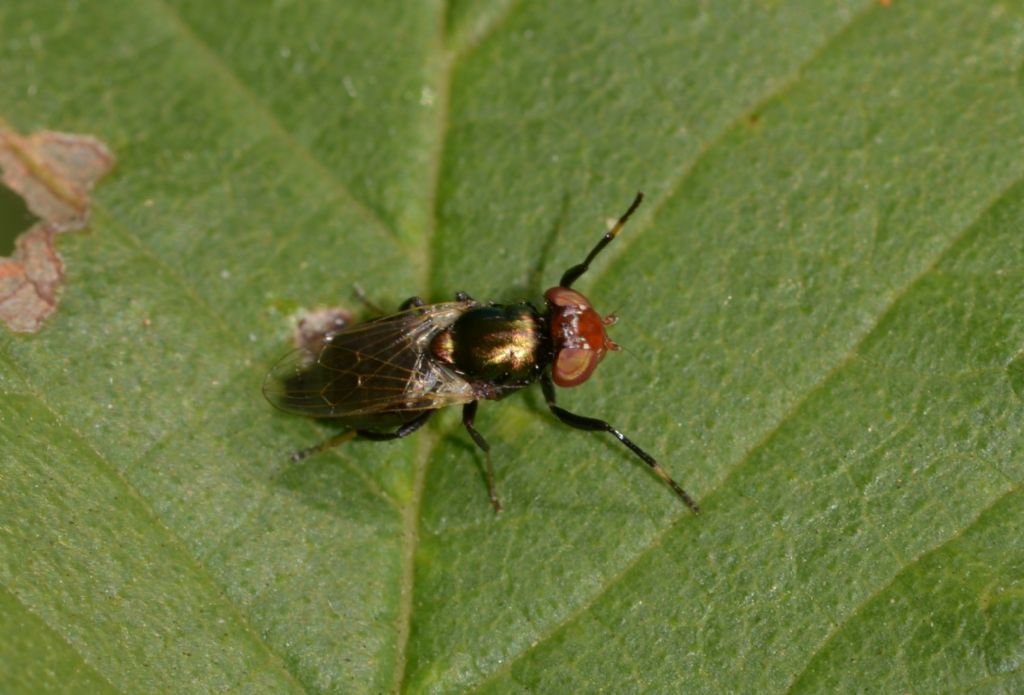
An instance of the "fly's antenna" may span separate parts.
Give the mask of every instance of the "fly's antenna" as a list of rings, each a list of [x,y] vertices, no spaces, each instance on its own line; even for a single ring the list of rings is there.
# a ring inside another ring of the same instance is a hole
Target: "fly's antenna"
[[[620,350],[626,353],[639,364],[646,366],[643,360],[640,359],[637,353],[627,346],[618,343]]]
[[[624,226],[630,217],[640,205],[643,199],[643,192],[638,192],[633,202],[624,214],[620,217],[616,223],[602,238],[587,256],[583,263],[570,267],[563,275],[560,282],[560,287],[570,288],[573,283],[589,269],[590,264],[599,253],[614,239]]]

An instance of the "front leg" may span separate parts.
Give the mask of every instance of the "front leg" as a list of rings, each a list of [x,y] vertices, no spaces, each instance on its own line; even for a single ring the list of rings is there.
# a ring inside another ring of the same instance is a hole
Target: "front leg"
[[[554,385],[546,372],[541,378],[542,387],[548,407],[551,411],[561,422],[578,429],[590,431],[602,431],[610,433],[625,445],[647,464],[658,477],[669,486],[694,513],[699,513],[699,506],[681,486],[673,480],[657,461],[606,421],[574,414],[556,405],[556,398]]]

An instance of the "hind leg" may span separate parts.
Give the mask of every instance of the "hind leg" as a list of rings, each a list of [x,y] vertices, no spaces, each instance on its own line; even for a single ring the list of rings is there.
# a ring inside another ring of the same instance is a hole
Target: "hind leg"
[[[370,430],[347,430],[331,437],[311,447],[296,452],[291,455],[291,461],[297,462],[315,454],[320,453],[358,436],[375,441],[384,441],[402,438],[411,434],[424,425],[435,411],[429,410],[397,428],[394,432],[386,433],[377,432]]]

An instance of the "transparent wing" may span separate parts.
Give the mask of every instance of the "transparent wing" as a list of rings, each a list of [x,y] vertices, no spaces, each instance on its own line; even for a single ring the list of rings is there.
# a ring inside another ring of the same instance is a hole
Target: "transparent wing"
[[[314,417],[352,417],[399,411],[432,409],[472,401],[475,397],[469,383],[430,357],[428,344],[438,332],[448,327],[473,303],[468,301],[423,306],[356,325],[332,335],[317,355],[303,349],[293,350],[275,365],[264,380],[263,393],[274,406],[284,411]]]

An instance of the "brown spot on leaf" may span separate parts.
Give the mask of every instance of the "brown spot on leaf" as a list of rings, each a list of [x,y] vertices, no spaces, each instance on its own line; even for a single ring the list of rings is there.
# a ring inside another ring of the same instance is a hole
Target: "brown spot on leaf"
[[[57,292],[63,280],[63,262],[54,248],[53,239],[56,233],[53,227],[45,223],[38,223],[16,240],[14,253],[9,258],[0,258],[0,317],[13,332],[35,332],[39,330],[44,319],[57,307]]]
[[[58,133],[46,131],[24,136],[5,128],[0,121],[0,169],[3,183],[23,198],[28,208],[40,221],[18,237],[12,255],[0,258],[0,319],[15,332],[37,332],[46,318],[55,311],[63,278],[63,263],[55,247],[54,238],[57,234],[82,228],[87,224],[90,208],[89,189],[114,165],[114,157],[103,143],[89,136]]]

